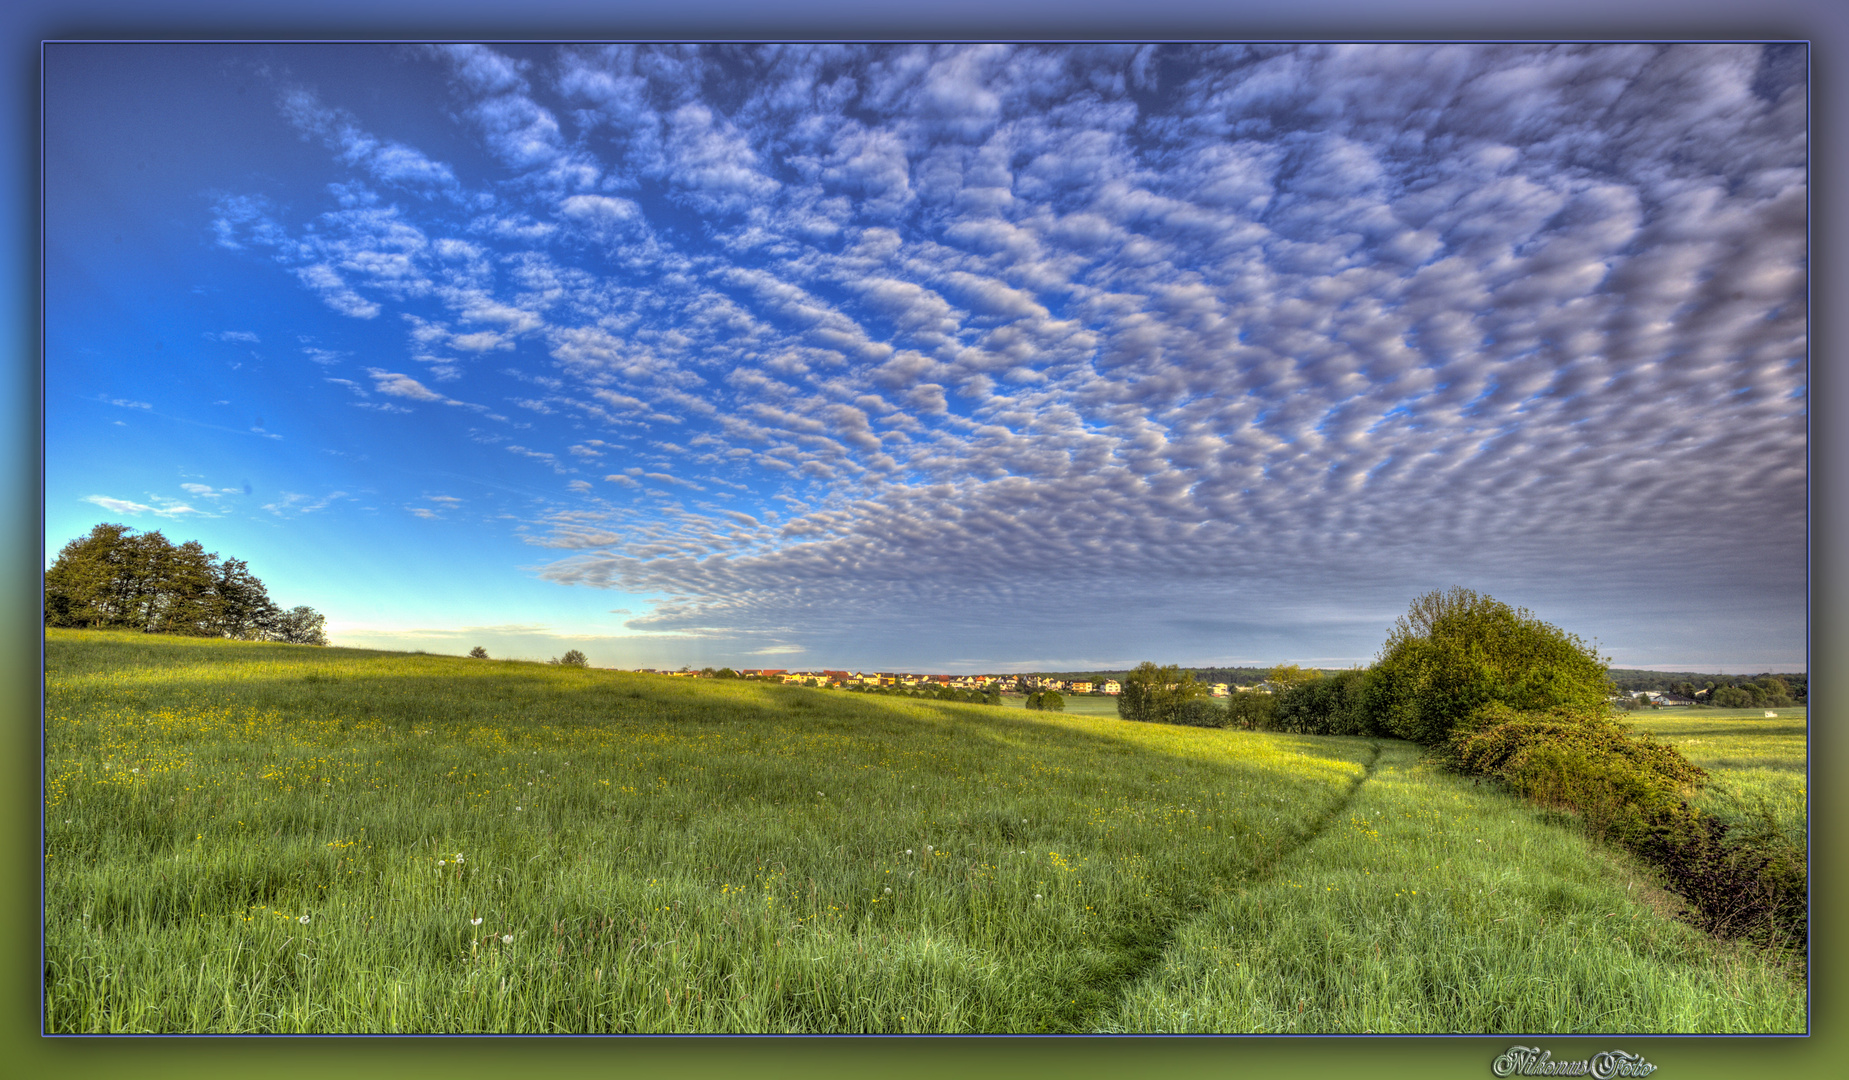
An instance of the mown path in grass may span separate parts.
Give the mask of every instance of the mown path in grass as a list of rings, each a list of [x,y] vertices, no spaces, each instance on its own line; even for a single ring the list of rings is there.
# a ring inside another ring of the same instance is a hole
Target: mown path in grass
[[[1620,853],[1597,846],[1561,817],[1422,763],[1418,746],[1384,740],[1367,782],[1357,784],[1339,819],[1252,882],[1181,925],[1163,960],[1126,992],[1106,1031],[1336,1033],[1803,1032],[1806,1022],[1804,984],[1774,957],[1711,938],[1669,917],[1675,902],[1654,891],[1650,875]]]

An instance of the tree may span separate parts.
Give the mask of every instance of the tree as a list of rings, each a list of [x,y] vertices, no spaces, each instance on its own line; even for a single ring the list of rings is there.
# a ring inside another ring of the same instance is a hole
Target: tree
[[[1366,712],[1365,701],[1368,673],[1361,669],[1348,669],[1325,676],[1317,675],[1307,681],[1297,682],[1284,691],[1272,695],[1273,713],[1265,725],[1269,729],[1292,733],[1326,735],[1364,735],[1381,734],[1371,724]]]
[[[727,679],[736,679],[740,677],[735,670],[728,667],[722,667],[715,673],[715,677]]]
[[[490,658],[484,647],[477,646],[472,648],[468,654],[469,658],[484,659]]]
[[[1314,682],[1322,677],[1321,672],[1313,669],[1306,669],[1294,664],[1274,666],[1266,672],[1265,681],[1275,694],[1283,694],[1296,687]]]
[[[218,600],[216,630],[219,635],[242,640],[260,640],[269,636],[282,612],[269,597],[263,582],[250,573],[245,561],[227,558],[215,568],[213,588]]]
[[[573,649],[568,651],[561,657],[552,659],[548,662],[555,665],[579,667],[588,667],[588,658],[579,650]]]
[[[1229,697],[1227,707],[1228,725],[1248,730],[1269,728],[1275,702],[1272,694],[1256,691],[1236,692]]]
[[[1419,596],[1390,632],[1367,680],[1366,706],[1369,722],[1389,734],[1428,745],[1439,743],[1478,708],[1497,701],[1519,711],[1542,711],[1558,707],[1602,713],[1614,690],[1605,659],[1576,636],[1549,625],[1530,613],[1460,587]]]
[[[1033,710],[1060,712],[1064,710],[1064,703],[1063,696],[1057,691],[1049,689],[1030,693],[1026,699],[1026,708]]]
[[[1197,697],[1185,702],[1177,712],[1174,722],[1183,725],[1199,727],[1219,728],[1227,726],[1229,719],[1228,711],[1220,707],[1209,697]]]
[[[89,535],[67,544],[45,576],[45,617],[47,626],[133,629],[150,632],[260,640],[278,639],[280,611],[243,560],[219,558],[194,540],[173,546],[159,531],[136,535],[127,526],[106,523],[94,527]]]
[[[124,525],[97,524],[87,536],[67,542],[44,578],[46,625],[63,627],[118,628],[135,627],[132,600],[135,586],[134,549],[129,535],[133,530]]]
[[[1745,708],[1757,706],[1757,702],[1754,695],[1744,687],[1732,686],[1722,686],[1713,690],[1710,696],[1710,703],[1718,707],[1727,708]]]
[[[308,606],[298,606],[278,616],[271,634],[271,639],[285,643],[321,646],[328,644],[324,631],[325,617]]]
[[[1160,666],[1146,660],[1126,676],[1122,683],[1117,702],[1120,717],[1130,721],[1177,723],[1186,702],[1207,695],[1207,688],[1195,680],[1192,672],[1181,671],[1176,665]]]

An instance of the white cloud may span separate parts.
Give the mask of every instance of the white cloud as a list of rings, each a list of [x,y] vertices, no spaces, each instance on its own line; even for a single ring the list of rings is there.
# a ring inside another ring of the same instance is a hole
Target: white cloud
[[[401,373],[388,372],[378,368],[367,368],[365,372],[375,380],[375,390],[388,395],[421,401],[438,402],[446,402],[450,400],[443,395],[430,390],[417,381]]]
[[[602,461],[598,499],[565,499],[527,535],[572,553],[546,572],[555,580],[672,598],[635,623],[659,631],[769,633],[832,612],[844,640],[882,625],[895,603],[953,622],[966,609],[1062,622],[1042,597],[1077,587],[1151,599],[1121,627],[1176,642],[1264,621],[1236,611],[1341,594],[1390,610],[1410,591],[1470,579],[1552,594],[1568,578],[1585,598],[1692,593],[1729,559],[1775,568],[1780,598],[1803,588],[1807,159],[1802,84],[1760,46],[1431,45],[1334,47],[855,46],[738,52],[655,46],[573,47],[537,60],[477,45],[439,49],[470,126],[507,176],[462,202],[373,192],[368,183],[431,187],[455,177],[310,101],[290,106],[352,172],[311,234],[256,197],[221,199],[212,222],[221,244],[268,252],[335,311],[362,318],[399,313],[431,378],[498,379],[533,429],[507,450],[563,473]],[[471,408],[398,371],[368,367],[377,395]],[[453,357],[503,356],[496,374]],[[1188,614],[1206,596],[1234,613]],[[771,525],[779,497],[802,504]]]

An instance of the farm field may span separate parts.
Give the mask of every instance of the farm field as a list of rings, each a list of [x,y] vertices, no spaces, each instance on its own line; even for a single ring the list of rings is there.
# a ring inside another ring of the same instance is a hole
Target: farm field
[[[1764,709],[1699,709],[1633,713],[1629,719],[1634,730],[1648,733],[1680,750],[1690,761],[1710,772],[1710,781],[1694,800],[1700,808],[1750,831],[1770,833],[1801,849],[1806,843],[1807,710],[1802,706],[1776,708],[1777,717],[1766,718]]]
[[[1636,868],[1538,809],[1423,766],[1411,744],[1185,728],[786,687],[433,656],[78,631],[47,632],[45,949],[47,1026],[53,1032],[386,1032],[1803,1031],[1803,984],[1770,958],[1695,933]]]

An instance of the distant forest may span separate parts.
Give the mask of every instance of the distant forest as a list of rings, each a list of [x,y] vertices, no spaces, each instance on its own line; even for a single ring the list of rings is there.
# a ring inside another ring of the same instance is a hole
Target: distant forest
[[[125,629],[154,633],[326,645],[323,616],[305,605],[285,611],[271,600],[262,581],[250,572],[245,562],[208,553],[197,540],[174,545],[157,531],[138,534],[121,524],[99,524],[86,536],[67,543],[44,578],[46,627]]]
[[[1620,690],[1634,694],[1641,691],[1676,693],[1691,697],[1712,698],[1715,704],[1723,704],[1722,699],[1738,700],[1738,695],[1713,693],[1728,688],[1738,691],[1753,699],[1741,702],[1739,707],[1751,707],[1761,704],[1807,703],[1807,673],[1762,673],[1755,675],[1737,675],[1687,672],[1665,672],[1614,668],[1609,671],[1610,678]],[[1788,699],[1783,702],[1775,701],[1780,695]]]

